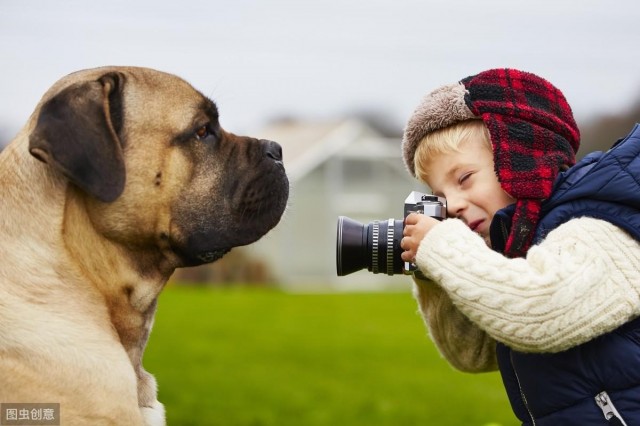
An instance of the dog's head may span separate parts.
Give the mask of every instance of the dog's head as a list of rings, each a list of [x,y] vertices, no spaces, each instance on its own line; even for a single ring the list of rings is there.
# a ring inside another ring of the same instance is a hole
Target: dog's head
[[[276,225],[284,211],[288,196],[288,181],[283,167],[281,147],[275,142],[233,135],[220,127],[217,105],[177,76],[143,68],[115,67],[89,70],[71,74],[54,85],[44,97],[35,113],[28,144],[31,154],[63,174],[71,183],[69,187],[84,203],[92,224],[105,237],[129,247],[155,247],[167,256],[174,258],[176,266],[189,266],[215,261],[233,247],[253,243]]]

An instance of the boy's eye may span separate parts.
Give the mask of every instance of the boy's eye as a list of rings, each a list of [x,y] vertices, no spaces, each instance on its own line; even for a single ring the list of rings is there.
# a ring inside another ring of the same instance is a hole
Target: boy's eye
[[[463,174],[459,179],[459,183],[461,184],[467,180],[472,174],[473,173],[465,173],[467,174]]]

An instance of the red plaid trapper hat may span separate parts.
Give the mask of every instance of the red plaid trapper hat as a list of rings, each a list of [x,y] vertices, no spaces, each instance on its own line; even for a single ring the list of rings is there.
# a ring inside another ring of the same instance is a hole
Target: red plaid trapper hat
[[[481,119],[488,129],[493,149],[495,171],[502,188],[510,195],[517,200],[510,233],[506,242],[505,255],[512,257],[523,257],[531,244],[539,218],[541,202],[551,195],[553,184],[562,167],[574,165],[580,137],[571,109],[561,91],[547,81],[533,74],[511,69],[492,69],[464,79],[458,83],[444,86],[428,94],[422,101],[408,121],[403,138],[403,154],[406,165],[411,174],[415,176],[414,159],[416,148],[426,135],[436,130],[470,119]]]

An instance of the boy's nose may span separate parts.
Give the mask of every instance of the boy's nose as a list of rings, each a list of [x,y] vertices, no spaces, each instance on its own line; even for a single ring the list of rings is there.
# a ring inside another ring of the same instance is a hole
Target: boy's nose
[[[447,214],[449,217],[460,218],[462,214],[467,206],[466,201],[462,197],[452,196],[446,196],[447,204]]]

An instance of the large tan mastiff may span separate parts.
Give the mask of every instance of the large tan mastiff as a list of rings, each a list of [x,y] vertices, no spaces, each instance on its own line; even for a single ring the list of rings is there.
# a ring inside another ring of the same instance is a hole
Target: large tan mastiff
[[[153,321],[158,295],[175,268],[213,262],[234,247],[253,243],[278,223],[287,203],[288,187],[280,146],[274,142],[232,135],[220,127],[216,105],[178,77],[150,69],[115,67],[81,71],[63,78],[46,93],[22,131],[0,155],[0,403],[59,403],[62,425],[164,425],[164,407],[157,400],[155,379],[142,368],[141,360]]]

